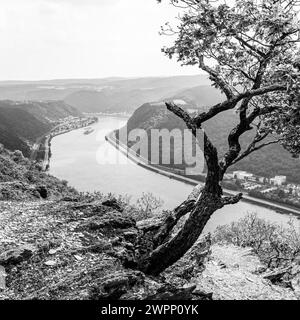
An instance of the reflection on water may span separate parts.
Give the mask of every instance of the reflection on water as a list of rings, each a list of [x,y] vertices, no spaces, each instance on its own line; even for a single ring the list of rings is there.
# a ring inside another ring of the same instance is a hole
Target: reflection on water
[[[150,192],[164,200],[164,207],[167,209],[172,209],[183,201],[192,190],[192,186],[178,181],[173,180],[142,168],[138,166],[129,160],[112,146],[105,141],[105,135],[110,132],[125,125],[126,119],[114,117],[101,117],[97,123],[93,125],[94,131],[88,135],[84,135],[84,129],[75,130],[66,134],[55,137],[52,141],[52,155],[50,169],[50,173],[59,178],[69,181],[69,185],[73,186],[80,191],[100,191],[104,193],[112,193],[126,195],[131,195],[133,200],[141,196],[143,192]],[[267,219],[281,223],[286,223],[289,219],[288,215],[279,214],[272,210],[264,208],[244,202],[232,206],[227,206],[215,213],[210,220],[206,230],[212,231],[217,225],[224,224],[234,221],[250,212],[256,212]]]

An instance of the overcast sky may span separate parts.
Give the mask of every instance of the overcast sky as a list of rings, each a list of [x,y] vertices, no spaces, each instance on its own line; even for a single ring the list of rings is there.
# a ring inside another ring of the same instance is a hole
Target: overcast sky
[[[170,6],[166,0],[164,4],[157,4],[156,0],[0,0],[0,80],[25,80],[67,78],[97,78],[113,76],[126,76],[130,77],[141,76],[195,74],[199,72],[197,67],[182,67],[176,61],[170,60],[161,52],[161,48],[172,40],[168,37],[159,35],[160,26],[167,21],[171,21],[177,14],[176,9]]]

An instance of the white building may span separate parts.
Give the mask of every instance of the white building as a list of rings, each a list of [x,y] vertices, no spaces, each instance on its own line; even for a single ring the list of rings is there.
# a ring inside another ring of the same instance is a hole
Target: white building
[[[224,175],[224,179],[226,179],[230,180],[234,178],[234,174],[232,173],[228,173]]]
[[[234,178],[241,180],[246,180],[253,177],[253,174],[249,173],[245,171],[234,171],[233,174]]]
[[[286,184],[287,178],[286,176],[275,176],[274,178],[270,179],[270,182],[271,184],[280,186],[284,184],[285,182]]]
[[[267,178],[259,176],[258,179],[260,183],[265,183],[267,180]]]
[[[277,190],[277,188],[272,187],[274,188],[270,188],[260,191],[260,192],[264,194],[266,193],[270,193],[269,192]]]

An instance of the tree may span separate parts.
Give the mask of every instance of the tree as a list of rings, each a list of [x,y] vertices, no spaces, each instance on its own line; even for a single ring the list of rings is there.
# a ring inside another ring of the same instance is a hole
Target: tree
[[[234,204],[242,200],[242,194],[225,198],[220,184],[228,168],[250,154],[271,144],[280,143],[296,158],[300,152],[300,62],[299,37],[300,25],[297,15],[299,1],[293,0],[234,0],[228,4],[223,0],[170,0],[171,5],[181,8],[183,12],[179,18],[180,24],[175,30],[167,23],[162,32],[177,36],[174,45],[163,50],[171,59],[175,56],[182,65],[196,65],[208,74],[213,86],[222,91],[226,98],[223,102],[212,106],[206,112],[193,116],[172,102],[165,103],[168,109],[183,120],[195,136],[198,129],[203,130],[202,124],[219,114],[228,110],[235,110],[239,121],[228,135],[228,152],[220,159],[217,150],[204,130],[204,154],[207,166],[207,175],[205,185],[195,200],[187,200],[175,210],[172,216],[167,217],[154,238],[156,240],[153,252],[142,262],[142,268],[146,273],[157,275],[184,255],[196,241],[213,213],[224,206]],[[240,138],[249,130],[255,130],[253,141],[242,151]],[[180,218],[188,213],[190,214],[181,230],[171,239],[170,234]]]
[[[281,189],[280,188],[277,192],[277,196],[281,199],[282,199],[286,197],[285,192]]]

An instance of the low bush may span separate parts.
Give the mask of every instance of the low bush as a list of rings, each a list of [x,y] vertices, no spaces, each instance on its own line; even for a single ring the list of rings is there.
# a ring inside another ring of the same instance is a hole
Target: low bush
[[[270,269],[290,266],[292,263],[300,261],[300,236],[299,229],[293,220],[289,221],[288,226],[283,227],[275,223],[272,223],[264,219],[258,218],[256,214],[250,214],[243,218],[226,226],[219,226],[215,232],[213,238],[213,242],[231,243],[237,246],[246,247],[251,247],[255,253],[259,256],[260,260]]]

